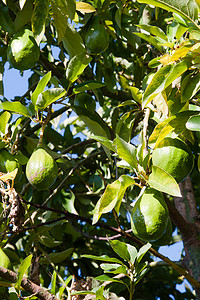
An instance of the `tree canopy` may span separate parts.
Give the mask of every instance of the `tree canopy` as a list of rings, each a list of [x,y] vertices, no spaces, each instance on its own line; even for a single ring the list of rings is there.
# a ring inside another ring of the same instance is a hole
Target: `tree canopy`
[[[81,2],[73,0],[0,0],[0,233],[0,299],[131,299],[200,299],[200,271],[199,266],[200,248],[199,193],[200,147],[200,71],[200,30],[198,1],[146,0],[95,0]],[[30,70],[28,89],[24,95],[17,95],[12,99],[5,99],[3,82],[5,67],[7,63],[23,76],[25,70]],[[175,244],[180,241],[184,242],[180,261],[174,262],[159,252],[159,246]],[[185,278],[190,285],[185,285],[185,291],[180,292],[178,286]]]

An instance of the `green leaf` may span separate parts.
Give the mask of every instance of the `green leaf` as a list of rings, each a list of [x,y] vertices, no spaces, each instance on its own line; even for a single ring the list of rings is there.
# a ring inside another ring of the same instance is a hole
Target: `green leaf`
[[[184,102],[188,101],[189,100],[193,97],[194,97],[196,93],[200,90],[200,73],[196,73],[198,74],[188,74],[184,79],[181,85],[181,101]]]
[[[77,10],[83,13],[91,13],[96,11],[96,10],[91,4],[84,2],[76,2],[76,10]]]
[[[90,80],[92,81],[87,81],[82,83],[78,85],[75,85],[77,86],[73,89],[73,93],[75,94],[86,91],[87,90],[92,90],[100,88],[104,86],[105,86],[105,84],[101,82],[94,81]]]
[[[93,135],[92,134],[91,138],[96,140],[101,143],[101,144],[105,146],[112,151],[115,152],[115,147],[114,149],[112,141],[105,137]]]
[[[173,81],[177,78],[188,69],[189,65],[186,61],[182,61],[179,63],[174,65],[170,64],[163,67],[158,70],[153,77],[152,80],[148,86],[143,96],[143,107],[147,106],[150,101],[157,95],[170,85]]]
[[[160,37],[155,37],[148,34],[143,33],[133,32],[134,35],[136,35],[142,39],[148,42],[149,43],[150,43],[157,49],[159,50],[157,51],[163,52],[163,48],[161,47],[163,46],[159,45],[165,41],[159,38]]]
[[[34,3],[34,8],[31,21],[32,30],[34,34],[36,40],[38,44],[40,43],[42,39],[45,32],[46,19],[47,19],[49,8],[49,0],[35,0]]]
[[[88,65],[91,62],[92,58],[88,55],[85,53],[75,55],[72,59],[71,58],[67,67],[66,73],[66,77],[68,80],[70,85],[79,78],[79,77],[83,72],[84,70]]]
[[[11,116],[12,115],[8,112],[7,111],[3,112],[0,116],[0,130],[4,135],[5,133],[7,124]]]
[[[13,22],[10,16],[8,6],[1,6],[0,9],[0,26],[4,31],[9,33],[11,35],[15,33],[15,27]]]
[[[13,102],[5,101],[7,102],[0,102],[0,109],[1,109],[13,112],[13,113],[20,114],[27,117],[32,117],[32,115],[30,111],[29,112],[28,108],[21,104],[19,101]]]
[[[126,267],[121,265],[122,264],[111,264],[103,263],[99,266],[104,270],[104,273],[120,274],[122,273],[126,275],[127,273],[127,269]]]
[[[95,224],[101,216],[103,213],[107,213],[111,211],[114,207],[117,213],[119,213],[120,206],[125,192],[128,186],[129,186],[135,183],[135,180],[131,177],[127,175],[122,175],[119,179],[110,184],[108,184],[104,193],[97,203],[94,209],[93,220],[93,224]]]
[[[137,257],[137,249],[133,246],[127,243],[122,242],[118,240],[110,240],[109,242],[113,250],[122,258],[126,261],[131,263],[134,264],[135,260]]]
[[[123,265],[123,264],[120,260],[116,258],[112,258],[106,255],[98,256],[93,255],[89,255],[85,254],[86,255],[81,255],[81,257],[87,258],[100,261],[115,263],[117,263],[121,265]]]
[[[63,190],[62,188],[61,193],[62,204],[65,210],[69,212],[74,214],[78,214],[76,210],[74,205],[75,203],[75,196],[73,192],[71,191],[64,191],[64,188]]]
[[[86,52],[84,43],[79,33],[68,23],[65,24],[67,24],[64,36],[62,40],[63,41],[63,45],[67,52],[70,57],[71,58],[76,55]]]
[[[133,98],[137,103],[141,104],[142,102],[142,94],[140,90],[138,88],[134,87],[129,87],[129,89],[131,92],[131,94]]]
[[[149,177],[148,183],[151,187],[160,191],[176,197],[181,197],[181,194],[179,186],[175,179],[169,174],[165,171],[159,167],[155,165],[153,165],[152,168],[152,172]]]
[[[74,17],[76,6],[76,2],[73,0],[66,0],[68,1],[62,0],[51,0],[51,5],[53,13],[53,21],[55,24],[56,29],[58,33],[58,43],[60,43],[63,38],[64,37],[68,22],[68,18],[69,16],[72,20]]]
[[[51,278],[51,285],[50,283],[51,287],[51,292],[54,296],[56,293],[56,282],[57,274],[55,270],[54,269],[53,274]]]
[[[42,264],[49,264],[49,261],[50,260],[52,263],[56,264],[61,262],[68,258],[72,253],[74,249],[72,248],[68,248],[70,249],[67,249],[61,252],[57,252],[48,254],[48,258],[50,259],[48,260],[45,256],[45,258],[42,258],[38,261]]]
[[[143,257],[151,247],[151,245],[152,244],[148,243],[146,244],[140,248],[137,254],[137,262],[139,263],[142,259]]]
[[[20,265],[17,276],[17,282],[15,284],[15,288],[16,286],[19,290],[20,289],[21,281],[25,273],[29,267],[30,267],[32,258],[32,254],[30,255],[23,260]]]
[[[110,276],[105,275],[101,275],[97,277],[95,277],[96,280],[105,282],[106,281],[115,282],[125,284],[127,287],[126,283],[123,282],[123,281],[113,278],[108,277]]]
[[[138,163],[136,157],[136,148],[132,145],[128,143],[122,139],[118,136],[117,136],[113,143],[117,148],[117,152],[120,158],[124,159],[125,161],[129,163],[131,167],[137,170],[138,166]]]
[[[33,2],[31,0],[28,0],[24,1],[21,2],[25,2],[24,6],[19,11],[16,16],[15,21],[14,19],[14,24],[16,31],[20,30],[21,28],[31,21],[32,14],[33,10]]]
[[[98,136],[105,137],[109,138],[110,136],[109,128],[105,122],[103,120],[98,113],[94,112],[92,112],[82,107],[78,106],[74,106],[73,109],[74,109],[76,113],[80,118],[86,125],[94,135]]]
[[[35,107],[36,102],[38,98],[39,94],[43,92],[46,86],[50,80],[51,78],[51,71],[49,72],[42,77],[38,83],[34,91],[31,96],[31,100]]]
[[[186,124],[186,128],[189,130],[194,131],[200,131],[200,115],[198,115],[190,117]]]
[[[181,0],[183,1],[175,0],[138,0],[139,3],[146,3],[146,4],[155,6],[178,14],[179,15],[188,22],[192,22],[195,27],[198,27],[196,23],[195,22],[198,18],[198,9],[196,4],[195,1]]]
[[[42,235],[40,235],[42,234],[38,235],[38,241],[43,245],[50,248],[56,247],[60,245],[61,243],[62,245],[62,241],[57,241],[53,239],[51,235],[48,232],[46,233]]]
[[[35,107],[41,109],[39,110],[43,110],[52,103],[65,96],[66,94],[66,93],[65,89],[61,88],[52,88],[45,91],[40,94],[39,95],[35,104]]]
[[[135,115],[131,112],[126,112],[126,113],[122,115],[117,123],[115,132],[116,132],[117,135],[125,141],[130,143],[132,130],[134,123],[135,119]]]
[[[139,26],[139,28],[148,32],[153,35],[158,37],[166,41],[168,41],[168,39],[163,30],[156,26],[146,25],[137,25],[138,28]]]

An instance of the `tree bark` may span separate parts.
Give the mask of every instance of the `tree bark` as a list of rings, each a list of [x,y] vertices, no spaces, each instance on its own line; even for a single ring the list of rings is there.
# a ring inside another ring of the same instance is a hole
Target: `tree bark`
[[[24,277],[23,277],[21,282],[21,286],[28,292],[35,295],[36,296],[40,299],[45,300],[57,300],[57,298],[53,295],[51,294],[43,288]],[[10,270],[8,270],[2,267],[0,267],[0,277],[11,282],[16,282],[18,278],[16,273]]]
[[[191,180],[189,176],[184,181],[180,183],[180,188],[182,197],[174,197],[174,203],[175,207],[173,211],[170,212],[173,221],[179,230],[181,235],[184,247],[185,252],[185,256],[182,262],[182,266],[188,270],[189,274],[199,282],[200,282],[200,267],[199,269],[200,263],[200,224],[199,215],[195,199]],[[180,218],[176,218],[174,211],[178,211],[182,218],[182,222],[180,222]],[[196,291],[197,299],[200,299],[200,289],[195,289]]]

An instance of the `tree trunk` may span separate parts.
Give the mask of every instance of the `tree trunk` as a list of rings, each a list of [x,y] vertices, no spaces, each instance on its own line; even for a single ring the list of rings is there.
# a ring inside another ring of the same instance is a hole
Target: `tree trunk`
[[[190,275],[200,283],[200,222],[199,215],[195,199],[192,185],[190,177],[187,177],[184,181],[180,183],[180,186],[182,197],[174,197],[174,204],[175,206],[172,210],[172,206],[170,209],[170,214],[174,223],[177,227],[180,232],[182,239],[184,247],[185,252],[185,256],[182,262],[183,267],[187,269]],[[200,299],[200,290],[196,289],[197,299]]]

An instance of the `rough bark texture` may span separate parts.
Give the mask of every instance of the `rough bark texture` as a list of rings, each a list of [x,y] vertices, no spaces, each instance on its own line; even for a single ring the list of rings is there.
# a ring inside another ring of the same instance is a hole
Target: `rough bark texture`
[[[170,209],[170,213],[173,221],[178,228],[182,237],[185,252],[185,256],[182,262],[183,267],[187,269],[190,275],[195,278],[199,283],[200,281],[200,224],[199,215],[195,199],[192,185],[190,177],[187,177],[180,185],[182,197],[175,197],[174,200],[175,207],[174,210]],[[200,299],[200,290],[196,289],[197,299]],[[181,215],[182,219],[176,217],[177,211]]]
[[[30,280],[24,277],[23,277],[21,282],[21,286],[28,292],[30,292],[30,294],[33,294],[39,298],[37,299],[48,300],[57,300],[57,298],[53,295],[48,292],[43,288],[30,281]],[[7,280],[11,282],[16,282],[17,280],[17,274],[14,272],[6,269],[2,267],[0,267],[0,277]]]

